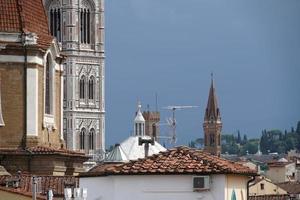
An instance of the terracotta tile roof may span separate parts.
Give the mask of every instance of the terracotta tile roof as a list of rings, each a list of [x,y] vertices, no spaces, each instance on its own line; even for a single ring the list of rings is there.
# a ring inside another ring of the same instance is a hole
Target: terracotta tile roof
[[[37,34],[38,40],[38,44],[41,48],[45,48],[49,47],[51,42],[53,41],[53,37],[50,35],[48,26],[47,17],[44,8],[42,0],[0,0],[0,32],[22,33],[23,32],[27,33],[29,32]]]
[[[268,165],[268,167],[283,167],[292,163],[294,162],[284,162],[272,161],[267,163]]]
[[[81,174],[81,176],[122,175],[141,175],[148,174],[146,175],[167,174],[233,174],[252,175],[256,175],[256,171],[252,170],[245,166],[224,159],[210,154],[203,151],[186,147],[178,147],[151,156],[146,158],[137,160],[122,164],[111,164],[107,168],[102,165],[96,167],[86,173]]]
[[[300,182],[285,182],[283,183],[279,183],[275,185],[277,185],[281,188],[286,191],[290,194],[300,194]]]
[[[79,185],[79,179],[78,177],[70,176],[35,176],[38,180],[39,187],[38,188],[38,199],[46,199],[47,191],[51,188],[53,192],[54,196],[60,199],[64,196],[64,188],[69,187],[78,187]],[[6,177],[8,176],[0,176],[1,186],[0,185],[0,190],[2,190],[15,193],[17,194],[21,194],[27,196],[31,196],[32,194],[32,176],[30,175],[21,175],[20,177],[16,176]],[[15,188],[9,187],[5,187],[5,181],[11,179],[16,179],[20,180],[20,182],[19,187]]]
[[[289,195],[262,195],[258,196],[249,196],[249,200],[290,200],[290,199]]]
[[[81,152],[68,150],[66,149],[42,146],[37,146],[35,147],[30,147],[25,149],[25,150],[20,148],[16,149],[14,149],[0,148],[0,154],[7,154],[22,155],[26,154],[43,155],[58,155],[75,156],[86,157],[84,153]]]

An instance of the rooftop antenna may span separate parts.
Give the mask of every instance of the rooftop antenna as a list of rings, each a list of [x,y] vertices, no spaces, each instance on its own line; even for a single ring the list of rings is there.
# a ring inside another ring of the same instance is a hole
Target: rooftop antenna
[[[156,108],[156,112],[158,112],[158,95],[156,91],[155,96],[155,102]]]
[[[181,110],[191,108],[196,108],[200,106],[166,106],[168,107],[163,107],[163,109],[171,110],[172,112],[172,117],[167,119],[167,122],[169,126],[171,129],[171,136],[169,138],[172,144],[175,144],[177,140],[176,133],[176,128],[177,124],[175,115],[175,111],[177,110]]]

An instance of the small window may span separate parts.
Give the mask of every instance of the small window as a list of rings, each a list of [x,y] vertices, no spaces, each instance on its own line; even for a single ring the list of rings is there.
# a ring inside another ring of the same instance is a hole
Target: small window
[[[53,81],[53,75],[52,68],[50,64],[51,63],[49,54],[47,57],[45,73],[45,113],[48,114],[54,114],[52,113],[53,105],[52,107],[53,89],[53,85],[52,87]]]
[[[80,136],[79,141],[80,139],[79,143],[80,141],[80,148],[81,150],[85,149],[85,141],[86,129],[84,128],[82,128],[80,132],[79,138]]]
[[[260,189],[263,190],[264,190],[264,183],[261,183],[260,185]]]
[[[94,149],[94,141],[95,133],[95,129],[91,129],[89,133],[89,149],[92,150]]]
[[[0,127],[2,126],[6,126],[5,125],[3,118],[2,112],[1,97],[1,78],[0,80]],[[0,76],[1,77],[1,73]]]
[[[81,43],[86,44],[90,44],[90,10],[86,8],[80,10],[80,31]]]
[[[85,76],[82,76],[80,80],[79,87],[80,92],[79,90],[80,93],[80,99],[84,99],[85,97]]]
[[[237,200],[235,190],[232,191],[231,200]]]
[[[51,8],[50,11],[50,17],[49,21],[50,25],[50,31],[52,36],[56,37],[59,42],[61,42],[61,13],[61,9],[57,8]]]
[[[94,94],[95,86],[95,82],[94,77],[91,77],[89,80],[89,96],[88,94],[90,100],[94,99]]]

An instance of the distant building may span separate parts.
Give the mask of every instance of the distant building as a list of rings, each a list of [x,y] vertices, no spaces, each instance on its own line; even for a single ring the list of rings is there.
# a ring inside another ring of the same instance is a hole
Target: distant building
[[[8,172],[13,173],[20,170],[36,174],[61,175],[74,175],[81,171],[82,162],[87,159],[84,154],[66,150],[63,134],[63,69],[62,64],[64,57],[61,53],[55,39],[50,35],[48,27],[47,19],[43,5],[42,0],[18,0],[14,1],[0,0],[0,102],[0,146],[0,164],[4,166]]]
[[[160,132],[160,128],[159,124],[160,120],[160,113],[156,111],[144,111],[143,114],[143,116],[145,120],[145,135],[152,137],[157,141],[159,141]]]
[[[215,88],[213,77],[212,76],[208,100],[207,105],[205,112],[204,123],[203,122],[204,136],[204,150],[214,155],[220,156],[221,152],[221,135],[222,125],[220,111],[218,104]]]
[[[250,183],[249,190],[249,195],[252,196],[271,195],[283,195],[288,193],[277,185],[273,183],[272,182],[271,180],[262,176],[259,177],[256,177],[255,181]]]
[[[161,200],[170,199],[174,200],[191,199],[220,200],[247,200],[247,184],[250,176],[256,175],[256,172],[246,167],[210,154],[200,150],[193,149],[186,147],[177,147],[145,158],[121,164],[110,164],[106,166],[98,166],[86,173],[81,174],[80,181],[80,187],[87,188],[88,191],[94,191],[89,194],[89,200],[98,200],[96,199],[107,200],[131,199],[133,198],[141,200]]]
[[[280,183],[290,181],[295,181],[297,180],[296,173],[296,164],[293,162],[281,161],[283,162],[276,161],[274,162],[269,162],[268,165],[268,169],[266,173],[266,177],[272,180],[272,182],[276,183]]]

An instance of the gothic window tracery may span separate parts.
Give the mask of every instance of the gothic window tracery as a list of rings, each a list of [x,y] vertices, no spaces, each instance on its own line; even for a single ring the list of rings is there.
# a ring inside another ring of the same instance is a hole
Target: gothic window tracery
[[[61,26],[62,13],[60,8],[55,6],[55,7],[50,8],[49,19],[50,31],[52,36],[56,37],[59,42],[61,42],[62,38],[61,39],[62,35]]]
[[[95,79],[92,75],[89,80],[89,95],[88,95],[90,100],[94,99],[95,85]]]
[[[79,84],[79,88],[80,92],[79,90],[80,96],[79,94],[80,98],[80,99],[84,99],[85,97],[85,76],[83,76],[85,75],[81,76]]]
[[[94,141],[95,133],[95,129],[92,128],[89,133],[89,150],[94,150]]]
[[[90,8],[84,8],[80,9],[80,33],[81,43],[86,44],[90,44],[90,36],[91,26],[90,28],[91,20],[91,15]]]
[[[86,129],[84,128],[82,128],[79,135],[80,148],[81,150],[85,149],[85,141]]]

